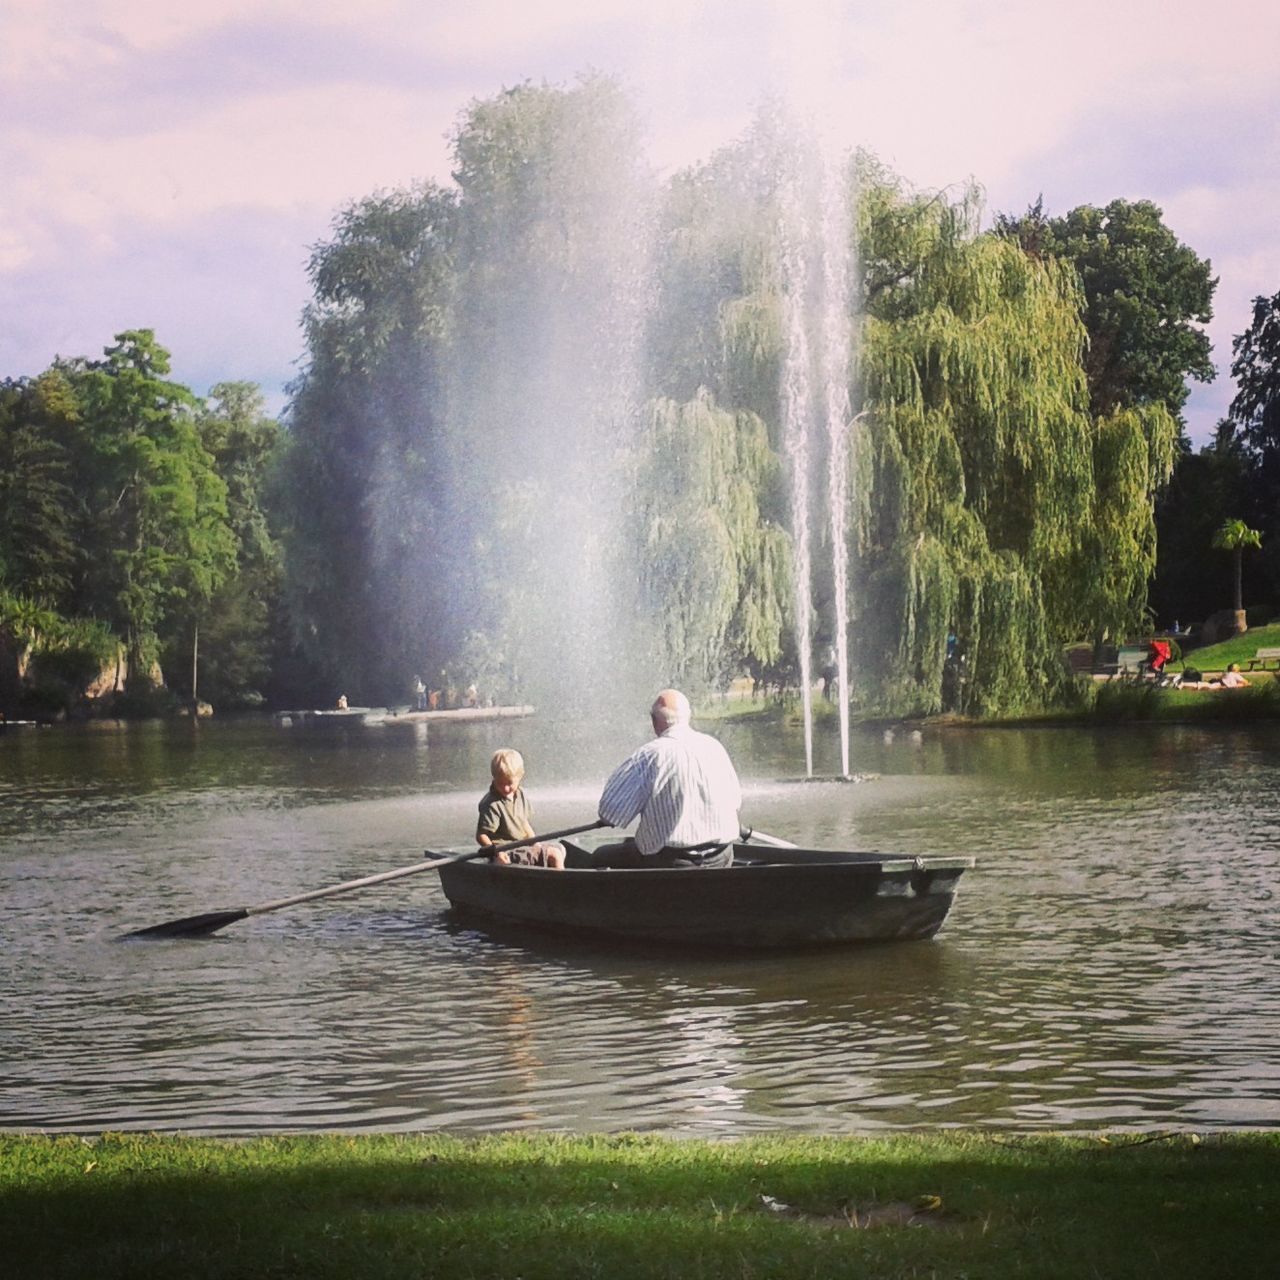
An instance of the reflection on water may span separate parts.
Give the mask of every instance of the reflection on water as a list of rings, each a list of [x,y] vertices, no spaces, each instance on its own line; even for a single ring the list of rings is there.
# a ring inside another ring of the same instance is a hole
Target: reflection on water
[[[952,730],[855,739],[854,768],[882,775],[860,786],[796,782],[797,733],[743,724],[722,729],[748,783],[747,820],[802,843],[979,856],[935,942],[751,959],[619,950],[539,935],[494,935],[450,919],[433,875],[245,921],[215,940],[115,944],[120,931],[191,912],[254,903],[414,861],[423,849],[466,842],[494,747],[516,745],[531,763],[527,783],[543,830],[590,820],[601,778],[645,730],[640,716],[616,736],[552,729],[538,720],[415,731],[410,725],[310,733],[256,723],[33,731],[0,736],[0,948],[0,1127],[49,1130],[148,1129],[239,1133],[266,1129],[655,1130],[686,1134],[738,1134],[788,1129],[834,1133],[932,1125],[1055,1128],[1275,1125],[1280,1122],[1280,907],[1275,896],[1280,852],[1280,734],[1274,729]]]

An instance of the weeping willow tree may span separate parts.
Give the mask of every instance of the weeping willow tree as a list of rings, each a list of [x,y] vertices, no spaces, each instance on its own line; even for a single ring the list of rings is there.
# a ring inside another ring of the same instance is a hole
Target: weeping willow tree
[[[780,662],[790,624],[790,538],[766,513],[778,480],[779,460],[769,445],[766,425],[756,413],[721,409],[706,390],[685,403],[660,398],[652,403],[646,426],[637,443],[635,482],[636,539],[643,587],[659,608],[663,641],[670,674],[695,688],[714,686],[744,668],[758,674]]]
[[[850,577],[855,695],[865,709],[933,711],[943,707],[948,635],[956,635],[965,660],[948,692],[951,706],[991,714],[1051,699],[1066,686],[1061,645],[1082,636],[1118,635],[1142,625],[1147,583],[1154,565],[1153,498],[1172,464],[1178,428],[1166,409],[1144,405],[1092,419],[1083,362],[1086,341],[1078,279],[1071,264],[1030,256],[1007,238],[980,232],[981,194],[972,186],[954,196],[917,194],[868,156],[858,156],[849,169],[849,198],[856,206],[857,322],[850,360],[850,401],[859,412],[851,461]],[[785,118],[767,110],[743,140],[673,181],[669,192],[654,382],[683,403],[703,405],[683,423],[713,451],[706,399],[696,399],[695,385],[710,388],[719,412],[750,411],[761,420],[775,487],[784,471],[779,386],[787,340],[779,241],[781,189],[795,150]],[[692,508],[668,515],[662,538],[666,562],[682,529],[691,576],[707,582],[718,558],[727,591],[733,587],[728,529]],[[712,613],[701,630],[687,619],[668,631],[668,645],[709,671],[708,649],[723,643],[727,602],[702,587]],[[836,589],[821,545],[815,547],[815,614],[830,613],[827,597]],[[759,508],[790,528],[796,515],[776,489]],[[830,634],[830,618],[814,617],[815,632]],[[744,548],[752,535],[744,523],[736,533]]]
[[[1061,644],[1084,634],[1123,633],[1140,625],[1155,554],[1153,498],[1172,468],[1178,425],[1161,405],[1091,419],[1082,358],[1085,341],[1078,280],[1070,264],[1031,257],[1006,238],[978,232],[979,194],[971,188],[954,200],[914,195],[866,163],[861,180],[860,237],[864,266],[859,390],[868,412],[857,456],[858,537],[852,550],[862,591],[857,640],[864,698],[930,711],[941,707],[947,634],[955,633],[966,662],[954,699],[961,710],[988,714],[1050,699],[1064,683]]]

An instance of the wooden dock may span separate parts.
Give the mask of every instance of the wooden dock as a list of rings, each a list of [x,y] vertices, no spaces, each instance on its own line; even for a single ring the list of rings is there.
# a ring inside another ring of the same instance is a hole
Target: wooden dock
[[[408,708],[383,708],[361,707],[275,711],[273,718],[276,724],[283,727],[335,727],[340,726],[433,723],[468,723],[526,717],[534,714],[534,707],[527,705],[471,707],[419,711]]]

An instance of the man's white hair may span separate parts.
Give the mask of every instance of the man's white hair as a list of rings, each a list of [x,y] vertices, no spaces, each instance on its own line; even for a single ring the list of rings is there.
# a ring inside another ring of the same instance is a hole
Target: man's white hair
[[[691,718],[691,705],[687,697],[679,690],[664,690],[651,706],[651,716],[656,725],[660,724],[665,729],[675,725],[688,723]]]

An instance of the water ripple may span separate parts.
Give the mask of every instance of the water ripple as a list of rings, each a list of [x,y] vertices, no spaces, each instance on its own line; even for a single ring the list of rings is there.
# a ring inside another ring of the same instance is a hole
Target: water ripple
[[[864,741],[861,767],[885,776],[862,786],[799,787],[783,782],[786,744],[737,726],[731,745],[744,765],[752,820],[805,841],[903,852],[964,851],[980,857],[936,942],[757,960],[606,952],[583,942],[490,933],[451,919],[433,874],[243,922],[215,940],[116,945],[124,929],[199,910],[257,902],[403,864],[467,831],[493,735],[426,745],[411,734],[330,742],[237,729],[189,735],[73,736],[0,745],[0,951],[0,1127],[57,1131],[149,1129],[240,1134],[279,1129],[652,1131],[709,1135],[983,1125],[1016,1130],[1268,1126],[1280,1124],[1280,823],[1280,742],[1273,731],[1168,731],[1135,735],[1017,731],[927,739],[917,750]],[[545,828],[581,822],[595,792],[589,778],[562,772],[537,797]],[[503,728],[532,759],[553,759],[527,728]]]

